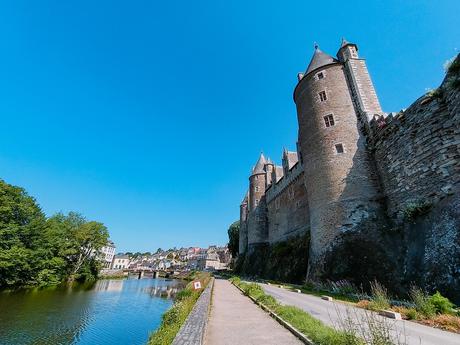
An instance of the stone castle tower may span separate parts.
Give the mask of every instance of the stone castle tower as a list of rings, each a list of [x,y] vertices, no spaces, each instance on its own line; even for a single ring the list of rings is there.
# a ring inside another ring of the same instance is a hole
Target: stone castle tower
[[[249,178],[249,190],[240,206],[240,254],[259,246],[269,244],[310,229],[311,236],[310,253],[310,275],[315,276],[321,269],[322,256],[338,235],[351,230],[361,221],[376,216],[379,209],[379,195],[377,178],[366,148],[366,141],[363,134],[374,115],[382,112],[364,60],[358,57],[356,45],[343,40],[336,59],[316,47],[307,71],[298,75],[298,83],[294,91],[294,101],[296,105],[299,127],[298,152],[283,151],[283,166],[276,166],[261,154]]]
[[[246,270],[260,266],[260,262],[266,262],[265,274],[300,282],[305,278],[352,279],[359,284],[366,284],[372,280],[386,281],[396,289],[404,289],[405,282],[413,282],[432,290],[442,287],[460,302],[460,247],[454,244],[460,242],[460,86],[460,54],[436,93],[423,95],[404,111],[397,113],[383,113],[364,59],[359,57],[357,45],[343,40],[335,57],[326,54],[316,46],[311,60],[305,72],[299,74],[293,97],[297,108],[298,130],[297,152],[283,150],[282,165],[276,165],[261,154],[249,177],[249,187],[240,207],[240,254],[244,254],[244,266]],[[289,278],[284,274],[298,274]],[[254,270],[250,274],[260,274]]]
[[[296,105],[299,127],[299,146],[303,162],[304,174],[304,181],[307,192],[310,216],[311,245],[310,252],[310,270],[321,270],[320,262],[323,254],[333,242],[339,234],[352,230],[360,222],[370,217],[376,217],[380,206],[377,200],[379,196],[376,174],[367,151],[364,132],[368,122],[374,115],[382,112],[364,60],[358,57],[356,45],[343,41],[337,55],[337,59],[323,52],[316,46],[312,59],[305,73],[298,76],[299,81],[294,91],[294,101]]]

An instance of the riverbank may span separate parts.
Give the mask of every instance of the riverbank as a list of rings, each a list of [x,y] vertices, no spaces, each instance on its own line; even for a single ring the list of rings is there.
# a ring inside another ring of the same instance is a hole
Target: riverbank
[[[210,282],[212,276],[208,273],[202,272],[191,272],[186,278],[192,280],[187,284],[186,288],[177,294],[174,304],[162,317],[162,321],[158,329],[151,334],[149,338],[148,345],[169,345],[171,344],[192,310],[201,294]],[[193,285],[193,281],[200,281],[202,288],[198,290],[194,290]]]

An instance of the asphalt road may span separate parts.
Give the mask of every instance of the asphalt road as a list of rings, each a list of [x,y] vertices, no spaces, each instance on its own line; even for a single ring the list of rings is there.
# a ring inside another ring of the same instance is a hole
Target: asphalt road
[[[326,324],[340,329],[349,315],[353,321],[361,324],[360,329],[366,328],[364,320],[369,319],[378,318],[387,324],[391,329],[392,335],[400,340],[402,344],[413,345],[460,345],[460,335],[426,326],[413,322],[402,320],[395,320],[382,317],[374,313],[339,302],[331,302],[323,300],[318,297],[306,294],[297,293],[271,285],[261,284],[266,293],[271,295],[284,305],[292,305],[302,309]]]

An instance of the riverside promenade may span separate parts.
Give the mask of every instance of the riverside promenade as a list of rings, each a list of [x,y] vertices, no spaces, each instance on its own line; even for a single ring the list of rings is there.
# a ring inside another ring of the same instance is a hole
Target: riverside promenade
[[[204,343],[206,345],[281,345],[298,345],[303,343],[256,305],[227,280],[220,279],[216,279],[214,285],[211,308]]]

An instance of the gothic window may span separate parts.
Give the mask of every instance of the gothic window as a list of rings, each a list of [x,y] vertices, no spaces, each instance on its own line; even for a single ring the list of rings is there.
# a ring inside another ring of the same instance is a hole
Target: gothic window
[[[319,97],[321,102],[322,102],[327,100],[327,96],[325,91],[321,91],[320,93],[319,91]]]
[[[324,116],[324,118],[325,126],[328,127],[334,126],[335,124],[334,118],[332,114],[331,114]]]
[[[336,144],[335,146],[336,152],[337,154],[341,154],[344,153],[344,149],[343,144]]]

